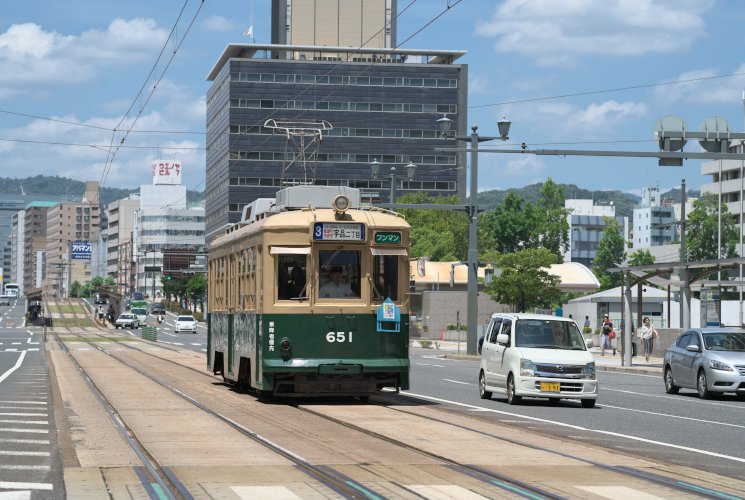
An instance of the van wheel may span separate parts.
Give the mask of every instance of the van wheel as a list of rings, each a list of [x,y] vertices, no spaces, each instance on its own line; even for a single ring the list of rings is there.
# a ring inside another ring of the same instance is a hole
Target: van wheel
[[[516,395],[515,390],[515,384],[513,374],[509,374],[507,382],[507,403],[511,405],[515,405],[520,403],[522,398],[521,396]]]
[[[481,399],[490,399],[492,396],[492,392],[486,390],[485,374],[482,369],[479,375],[479,392]]]
[[[587,408],[592,408],[595,406],[596,400],[594,399],[581,399],[581,401],[582,407]]]

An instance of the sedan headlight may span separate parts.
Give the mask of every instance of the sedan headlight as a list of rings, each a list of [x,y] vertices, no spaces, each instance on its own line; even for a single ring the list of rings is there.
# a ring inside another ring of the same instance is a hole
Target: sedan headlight
[[[520,361],[520,376],[535,376],[534,369],[534,365],[531,360],[522,358]]]
[[[724,371],[733,371],[733,369],[730,365],[720,361],[710,359],[709,362],[709,367],[712,369]]]
[[[595,363],[594,362],[590,362],[585,365],[582,370],[582,375],[586,378],[591,379],[595,379],[596,375],[595,367]]]

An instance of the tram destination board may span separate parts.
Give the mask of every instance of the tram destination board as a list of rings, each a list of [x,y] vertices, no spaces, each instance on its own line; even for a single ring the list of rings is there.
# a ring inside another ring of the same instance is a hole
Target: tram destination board
[[[364,241],[365,237],[363,224],[357,223],[343,223],[315,222],[313,229],[313,240],[318,241]]]

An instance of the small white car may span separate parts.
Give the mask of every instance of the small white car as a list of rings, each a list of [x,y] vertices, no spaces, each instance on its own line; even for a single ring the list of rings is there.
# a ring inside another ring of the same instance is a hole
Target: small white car
[[[178,333],[187,332],[197,334],[196,327],[197,323],[194,317],[190,315],[179,315],[176,320],[175,325],[175,332]]]
[[[573,320],[555,316],[515,313],[501,313],[492,315],[482,346],[479,376],[479,391],[482,399],[490,399],[493,393],[505,394],[508,404],[518,404],[522,397],[548,398],[555,403],[560,399],[579,399],[583,407],[594,407],[598,394],[598,383],[596,379],[594,357],[587,349],[584,338]]]
[[[123,328],[121,329],[127,328],[138,329],[140,325],[139,321],[136,315],[129,313],[122,313],[116,321],[115,324],[115,329]]]

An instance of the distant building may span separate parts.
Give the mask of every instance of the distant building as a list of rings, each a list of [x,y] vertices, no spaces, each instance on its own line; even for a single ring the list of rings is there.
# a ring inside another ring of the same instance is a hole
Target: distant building
[[[564,262],[578,262],[592,269],[592,261],[595,259],[599,242],[602,240],[607,223],[606,218],[615,218],[619,223],[620,229],[624,240],[628,240],[629,230],[627,217],[616,217],[613,204],[605,205],[594,204],[593,200],[583,199],[567,199],[565,203],[565,208],[570,209],[571,213],[566,217],[569,224],[569,249],[564,256]]]
[[[389,48],[396,46],[396,26],[397,0],[351,0],[339,1],[295,0],[272,0],[272,15],[271,38],[272,44],[283,45],[307,45],[341,47]]]
[[[134,282],[128,287],[130,291],[139,291],[154,298],[162,292],[162,277],[165,271],[170,271],[163,266],[169,263],[169,258],[164,259],[164,254],[170,256],[177,250],[195,255],[205,253],[204,209],[200,207],[187,207],[186,198],[187,192],[186,187],[181,184],[182,166],[180,161],[157,161],[153,163],[153,184],[140,186],[139,206],[133,215],[132,226],[131,261],[133,269],[128,270],[123,266],[117,271],[123,277],[128,272],[134,274]],[[117,257],[120,266],[124,261]],[[122,217],[120,204],[119,222]]]
[[[99,223],[99,186],[97,181],[87,181],[83,198],[80,203],[60,203],[48,209],[46,215],[46,255],[47,271],[43,289],[47,294],[62,297],[68,296],[70,284],[76,281],[82,284],[90,280],[92,275],[93,242],[98,241]]]
[[[633,210],[633,230],[632,250],[635,251],[652,247],[672,244],[678,237],[675,209],[672,205],[662,206],[661,204],[659,187],[644,187],[642,197],[642,206]]]
[[[106,274],[112,277],[117,284],[120,293],[125,294],[129,293],[131,284],[130,278],[132,263],[132,234],[135,224],[135,218],[140,206],[140,199],[139,194],[133,194],[128,198],[118,200],[108,204],[106,208],[108,219],[108,226],[106,232],[107,255],[106,264]]]
[[[30,202],[23,212],[23,224],[20,223],[21,216],[17,217],[19,230],[23,229],[23,285],[24,290],[28,290],[42,287],[47,272],[46,257],[47,212],[50,208],[58,204],[58,202]]]

